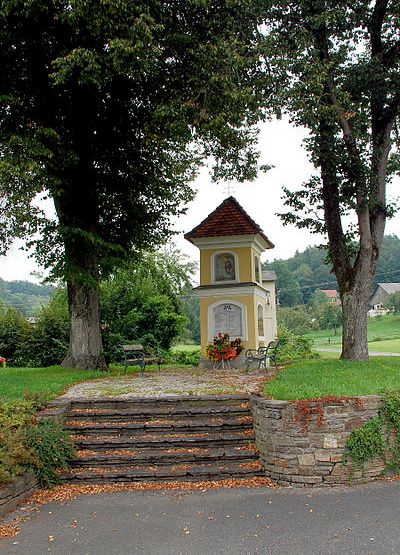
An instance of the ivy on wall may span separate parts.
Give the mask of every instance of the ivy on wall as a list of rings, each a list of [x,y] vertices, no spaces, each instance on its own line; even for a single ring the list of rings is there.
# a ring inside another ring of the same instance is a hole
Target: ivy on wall
[[[355,469],[363,470],[366,463],[370,460],[376,457],[382,457],[388,469],[397,470],[400,468],[400,391],[387,392],[383,397],[383,404],[379,415],[365,423],[362,427],[352,431],[347,441],[345,451],[343,457],[343,462],[347,462],[350,459],[353,463]],[[390,452],[390,460],[387,460],[386,453]]]

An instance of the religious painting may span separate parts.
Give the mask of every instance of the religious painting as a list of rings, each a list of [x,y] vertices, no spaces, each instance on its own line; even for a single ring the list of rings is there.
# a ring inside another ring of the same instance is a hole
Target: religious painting
[[[242,320],[242,308],[232,303],[221,303],[214,308],[214,336],[219,333],[223,334],[227,333],[232,338],[243,337]]]
[[[214,281],[235,281],[236,277],[235,258],[232,254],[228,253],[222,253],[216,255],[214,259]]]

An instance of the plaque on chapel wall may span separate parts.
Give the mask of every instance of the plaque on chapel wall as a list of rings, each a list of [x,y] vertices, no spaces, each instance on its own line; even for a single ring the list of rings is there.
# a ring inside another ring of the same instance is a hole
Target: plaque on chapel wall
[[[215,271],[214,275],[215,277],[215,281],[233,281],[236,279],[235,264],[235,259],[233,255],[228,253],[222,253],[215,256],[214,263],[214,267]]]
[[[227,333],[233,339],[238,337],[242,337],[243,333],[242,326],[242,309],[237,305],[230,303],[224,303],[216,306],[214,309],[214,336],[219,333],[223,334]]]

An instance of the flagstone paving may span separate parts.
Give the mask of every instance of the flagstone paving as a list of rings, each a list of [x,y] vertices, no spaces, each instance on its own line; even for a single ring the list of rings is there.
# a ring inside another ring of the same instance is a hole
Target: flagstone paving
[[[261,392],[264,384],[270,374],[264,371],[251,371],[247,373],[234,370],[230,371],[216,371],[192,369],[178,370],[169,370],[163,369],[158,372],[147,372],[142,376],[138,374],[129,374],[120,378],[106,378],[80,383],[69,388],[62,398],[71,399],[84,397],[89,398],[113,397],[124,398],[193,395],[250,394]]]

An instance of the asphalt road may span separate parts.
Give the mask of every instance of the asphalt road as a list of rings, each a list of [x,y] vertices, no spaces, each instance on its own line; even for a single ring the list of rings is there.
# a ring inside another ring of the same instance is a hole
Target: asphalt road
[[[0,541],[0,554],[15,555],[44,555],[48,553],[59,555],[142,555],[217,554],[324,555],[384,555],[400,553],[400,483],[379,482],[367,487],[311,490],[282,489],[277,491],[266,489],[224,489],[201,492],[135,492],[100,494],[93,496],[81,496],[65,504],[55,503],[40,506],[27,521],[21,524],[21,532],[17,537]],[[21,515],[24,511],[17,511],[6,520]]]

